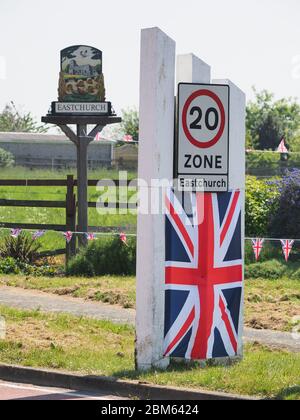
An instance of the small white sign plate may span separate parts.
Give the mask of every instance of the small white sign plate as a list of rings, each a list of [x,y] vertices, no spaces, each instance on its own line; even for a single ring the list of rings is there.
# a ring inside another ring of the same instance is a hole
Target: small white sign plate
[[[108,102],[84,103],[58,102],[54,102],[54,113],[60,115],[58,114],[86,115],[108,115],[110,111],[110,105]]]

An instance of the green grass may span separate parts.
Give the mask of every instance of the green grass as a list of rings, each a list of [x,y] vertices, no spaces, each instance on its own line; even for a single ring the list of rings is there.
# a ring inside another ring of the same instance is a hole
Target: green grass
[[[0,207],[0,222],[14,223],[17,227],[19,223],[59,224],[66,224],[65,209],[32,208]],[[0,187],[0,198],[3,199],[64,201],[66,197],[66,187]],[[62,171],[36,170],[31,170],[17,167],[13,168],[1,169],[0,179],[65,179],[68,174],[75,174],[74,169]],[[125,215],[113,215],[109,214],[103,215],[98,214],[96,209],[89,209],[89,226],[108,226],[117,227],[136,226],[136,216],[131,214]],[[62,249],[65,245],[65,240],[60,233],[49,232],[40,240],[43,250]],[[104,170],[90,171],[89,175],[89,179],[118,179],[118,171]],[[90,187],[88,191],[89,201],[95,202],[99,199],[101,192],[97,191],[95,187]],[[130,171],[128,174],[129,179],[132,179],[137,175]],[[9,233],[1,229],[0,238]],[[130,192],[129,196],[134,193]]]
[[[263,329],[267,329],[283,331],[291,331],[295,325],[292,320],[300,316],[300,280],[293,280],[284,276],[281,279],[269,280],[263,278],[246,280],[245,309],[246,322],[249,327]]]
[[[276,280],[256,279],[245,280],[245,318],[246,326],[258,329],[266,329],[291,332],[295,325],[292,320],[300,314],[300,280],[291,280],[287,278],[281,278]],[[8,286],[42,291],[62,296],[69,296],[106,303],[119,305],[125,308],[135,308],[135,277],[124,277],[108,276],[92,278],[62,277],[48,278],[42,277],[2,275],[0,279],[0,284]]]
[[[48,315],[37,312],[16,310],[5,307],[0,307],[0,315],[6,318],[7,326],[7,340],[0,340],[0,362],[31,367],[58,369],[85,374],[106,375],[124,379],[134,379],[155,384],[174,386],[196,389],[202,388],[213,390],[265,397],[265,398],[300,399],[300,383],[299,379],[300,365],[300,354],[276,351],[256,345],[246,345],[245,357],[242,362],[226,367],[214,366],[201,368],[196,364],[187,365],[179,364],[173,364],[166,372],[158,371],[153,371],[146,373],[138,373],[134,371],[134,331],[132,327],[115,325],[109,322],[91,320],[63,315]]]

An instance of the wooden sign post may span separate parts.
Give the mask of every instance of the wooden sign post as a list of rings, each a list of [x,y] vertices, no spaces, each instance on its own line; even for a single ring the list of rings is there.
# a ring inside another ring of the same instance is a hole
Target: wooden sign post
[[[102,52],[92,47],[86,46],[74,46],[64,49],[61,53],[61,69],[59,81],[59,102],[52,102],[51,112],[46,116],[42,118],[42,122],[57,125],[71,141],[75,144],[77,151],[77,180],[78,202],[78,220],[77,231],[81,233],[79,236],[79,244],[83,246],[87,245],[87,237],[83,234],[88,232],[88,146],[95,138],[98,133],[102,131],[104,127],[111,124],[120,123],[122,120],[114,115],[110,101],[105,103],[105,96],[104,77],[102,71]],[[75,133],[69,125],[76,125],[76,132]],[[87,131],[90,124],[95,126],[91,131]]]

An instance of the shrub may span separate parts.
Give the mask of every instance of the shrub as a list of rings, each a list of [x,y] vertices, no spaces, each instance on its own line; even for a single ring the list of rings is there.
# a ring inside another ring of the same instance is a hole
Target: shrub
[[[11,274],[32,275],[30,276],[41,277],[45,276],[48,277],[52,277],[58,274],[56,267],[52,267],[48,265],[38,266],[32,265],[22,262],[18,261],[11,257],[6,258],[0,258],[0,274],[4,274],[6,275]]]
[[[79,275],[83,276],[104,275],[135,275],[136,269],[136,240],[132,238],[128,238],[128,247],[117,237],[112,238],[99,239],[99,240],[93,242],[68,264],[67,271],[67,275]]]
[[[11,237],[13,236],[8,236],[4,238],[3,242],[0,246],[0,256],[3,258],[8,258],[10,257],[20,262],[27,263],[33,263],[37,259],[38,255],[38,251],[41,246],[38,242],[33,240],[30,236],[23,232],[16,238]]]
[[[0,149],[0,167],[9,167],[13,165],[15,161],[14,158],[14,157],[11,153],[6,151],[2,149]]]
[[[300,237],[300,170],[295,169],[291,171],[288,171],[285,177],[283,177],[282,181],[276,181],[280,192],[280,196],[274,200],[275,205],[272,206],[275,211],[271,213],[271,220],[269,228],[269,231],[272,236],[289,239],[298,238]]]
[[[20,269],[17,263],[13,258],[9,257],[8,258],[0,259],[0,274],[18,274],[20,273]]]
[[[246,266],[245,271],[245,278],[247,279],[251,278],[258,279],[256,278],[273,279],[279,279],[284,275],[287,270],[287,266],[284,262],[280,262],[276,260],[272,260],[270,261],[256,263]]]
[[[74,258],[70,261],[67,267],[67,275],[73,276],[86,277],[93,277],[95,274],[94,268],[92,264],[86,257],[84,254],[79,254]]]
[[[270,218],[270,214],[273,212],[276,205],[276,198],[278,195],[278,189],[276,185],[269,186],[265,181],[257,180],[255,177],[249,176],[246,182],[246,236],[264,237],[267,233]]]

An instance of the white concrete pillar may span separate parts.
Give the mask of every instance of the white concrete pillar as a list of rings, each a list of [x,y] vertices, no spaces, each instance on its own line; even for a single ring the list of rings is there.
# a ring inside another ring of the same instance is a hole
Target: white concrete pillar
[[[140,110],[139,178],[147,182],[148,197],[151,195],[151,179],[173,179],[174,112],[175,56],[175,42],[171,39],[158,28],[142,29],[141,48]],[[136,363],[138,369],[145,370],[155,367],[168,367],[169,360],[163,358],[164,327],[164,314],[165,250],[165,218],[162,213],[157,215],[143,214],[138,214],[137,271],[137,310],[136,333]]]
[[[177,84],[182,82],[189,83],[211,83],[211,67],[199,58],[193,54],[186,54],[182,55],[177,55],[177,73],[176,78],[177,80]]]
[[[246,130],[246,94],[232,82],[229,80],[219,80],[213,80],[213,84],[224,84],[230,86],[229,126],[229,190],[241,190],[242,216],[242,249],[243,261],[244,263],[245,245],[245,191],[246,171],[245,152]],[[244,316],[244,288],[243,286],[239,329],[239,335],[238,356],[243,357],[243,342]],[[244,286],[244,271],[243,273],[243,284]]]

